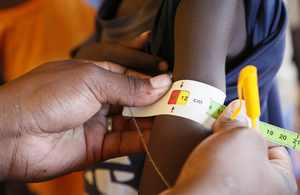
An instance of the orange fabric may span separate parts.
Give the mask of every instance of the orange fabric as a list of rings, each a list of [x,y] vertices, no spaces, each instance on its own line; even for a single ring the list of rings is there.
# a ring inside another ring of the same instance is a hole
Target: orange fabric
[[[80,0],[31,0],[26,3],[10,9],[0,10],[0,52],[4,66],[4,73],[6,81],[10,81],[19,76],[27,72],[37,66],[49,61],[58,60],[62,60],[70,58],[70,51],[88,38],[94,30],[95,15],[96,11],[88,5]]]
[[[84,193],[84,183],[83,172],[77,172],[69,175],[64,176],[57,179],[46,182],[38,183],[27,184],[28,188],[33,194],[42,195],[83,195]]]
[[[36,67],[48,61],[61,60],[69,59],[71,56],[69,52],[78,46],[87,39],[94,31],[94,24],[96,11],[88,5],[80,0],[31,0],[17,7],[0,10],[0,59],[3,63],[4,74],[6,81],[10,81]],[[31,184],[27,185],[33,193],[41,195],[82,195],[84,192],[84,184],[82,172],[65,176],[58,179],[47,182]]]

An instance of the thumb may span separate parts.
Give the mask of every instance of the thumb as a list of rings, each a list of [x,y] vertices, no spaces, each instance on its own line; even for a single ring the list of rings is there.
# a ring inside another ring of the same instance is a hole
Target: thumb
[[[233,100],[228,106],[222,113],[216,121],[214,126],[213,131],[214,133],[224,131],[231,130],[240,127],[248,127],[248,122],[249,118],[247,117],[246,112],[245,103],[243,99],[242,102],[242,108],[240,112],[237,117],[233,120],[231,120],[231,117],[235,110],[239,107],[240,103],[240,101],[238,100]]]
[[[102,78],[98,78],[97,82],[93,82],[93,85],[99,85],[93,88],[99,91],[95,92],[98,99],[101,103],[117,104],[116,105],[132,107],[136,106],[138,107],[152,104],[158,100],[167,92],[170,87],[172,83],[170,76],[168,74],[164,74],[154,77],[150,79],[144,79],[133,76],[127,76],[109,71],[106,71],[105,74],[102,74]]]

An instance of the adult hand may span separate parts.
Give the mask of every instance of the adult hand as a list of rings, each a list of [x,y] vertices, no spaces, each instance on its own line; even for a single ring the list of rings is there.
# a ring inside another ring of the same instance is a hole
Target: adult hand
[[[119,64],[123,66],[149,72],[163,72],[167,70],[168,66],[167,62],[161,58],[153,55],[148,54],[143,51],[147,42],[150,38],[150,31],[147,31],[142,34],[138,36],[134,37],[124,38],[123,39],[106,42],[100,42],[86,45],[81,48],[76,54],[76,58],[81,58],[89,60],[98,61],[107,61]]]
[[[156,75],[160,72],[164,72],[167,70],[168,66],[167,62],[163,59],[153,55],[148,54],[144,52],[145,47],[151,36],[151,31],[147,31],[137,36],[131,37],[125,37],[118,39],[102,42],[87,44],[81,47],[76,54],[76,57],[79,58],[96,61],[107,61],[119,64],[125,67],[133,69],[148,75]],[[112,129],[115,131],[126,129],[132,129],[136,130],[135,125],[131,119],[126,119],[118,113],[123,109],[118,106],[112,106],[110,114],[109,112],[110,117],[113,117],[112,125]],[[153,117],[151,118],[143,119],[139,118],[139,127],[146,129],[151,129]],[[144,75],[139,75],[138,78],[148,78]],[[130,76],[130,72],[125,74]],[[120,123],[125,124],[120,127]]]
[[[244,107],[242,113],[233,122],[229,119],[240,102],[234,101],[229,105],[216,122],[213,128],[214,134],[206,139],[196,147],[187,160],[173,188],[162,193],[164,195],[170,194],[174,195],[179,194],[281,194],[297,194],[297,187],[292,163],[288,153],[283,146],[266,141],[260,133],[253,129],[247,128],[247,121]]]
[[[15,80],[0,87],[1,119],[1,138],[0,142],[1,148],[1,180],[39,181],[54,178],[75,171],[80,171],[91,165],[112,157],[142,152],[144,150],[137,131],[123,131],[107,133],[106,127],[107,123],[106,116],[110,110],[110,104],[116,104],[122,106],[144,106],[155,102],[167,91],[171,84],[171,79],[167,74],[148,79],[143,79],[122,75],[129,72],[126,68],[107,62],[91,62],[83,60],[70,60],[58,62],[49,62],[35,69]],[[144,139],[148,140],[150,132],[144,132]]]

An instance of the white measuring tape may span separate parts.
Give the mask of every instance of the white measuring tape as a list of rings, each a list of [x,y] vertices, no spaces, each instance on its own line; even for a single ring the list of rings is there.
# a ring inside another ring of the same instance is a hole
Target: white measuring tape
[[[168,183],[159,171],[152,158],[143,139],[143,137],[135,120],[134,117],[144,117],[160,115],[173,115],[183,117],[200,123],[211,129],[215,121],[225,109],[226,107],[222,105],[224,103],[226,95],[221,90],[206,84],[189,80],[181,80],[174,83],[168,93],[157,102],[149,106],[141,107],[124,108],[123,112],[123,116],[132,117],[142,140],[147,153],[155,169],[166,185],[170,188]],[[300,135],[275,126],[270,125],[266,123],[260,122],[260,131],[265,138],[266,139],[300,151]]]
[[[206,113],[210,105],[211,99],[223,105],[226,96],[225,93],[218,89],[209,85],[200,82],[189,80],[179,80],[181,81],[174,82],[171,88],[166,95],[157,102],[149,106],[141,107],[132,107],[131,109],[133,116],[138,117],[146,117],[160,115],[172,115],[186,118],[200,123],[211,129],[215,121],[215,120]],[[124,108],[123,112],[123,116],[131,117],[131,114],[128,108]]]
[[[166,95],[156,103],[149,106],[141,107],[133,107],[131,108],[133,116],[140,117],[144,117],[160,115],[173,115],[183,117],[201,123],[210,128],[212,128],[213,124],[226,107],[222,105],[225,99],[225,94],[220,90],[206,84],[189,80],[182,80],[174,83],[173,85]],[[265,138],[266,139],[293,149],[300,151],[300,135],[296,133],[271,125],[260,121],[260,131]],[[123,116],[131,117],[132,116],[128,108],[124,108],[123,112]]]

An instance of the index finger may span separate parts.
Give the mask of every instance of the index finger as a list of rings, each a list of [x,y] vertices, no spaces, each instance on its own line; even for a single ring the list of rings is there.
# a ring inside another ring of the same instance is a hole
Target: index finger
[[[91,62],[103,68],[111,71],[114,72],[121,74],[125,74],[127,76],[135,76],[139,78],[151,78],[151,76],[140,73],[136,71],[132,70],[120,65],[110,62],[101,62],[93,61]]]
[[[108,61],[122,65],[129,68],[142,70],[149,71],[160,71],[162,72],[167,70],[168,66],[167,62],[163,59],[156,56],[132,49],[119,45],[107,43],[98,43],[94,44],[88,45],[84,47],[77,53],[76,58],[82,58],[94,61]]]

